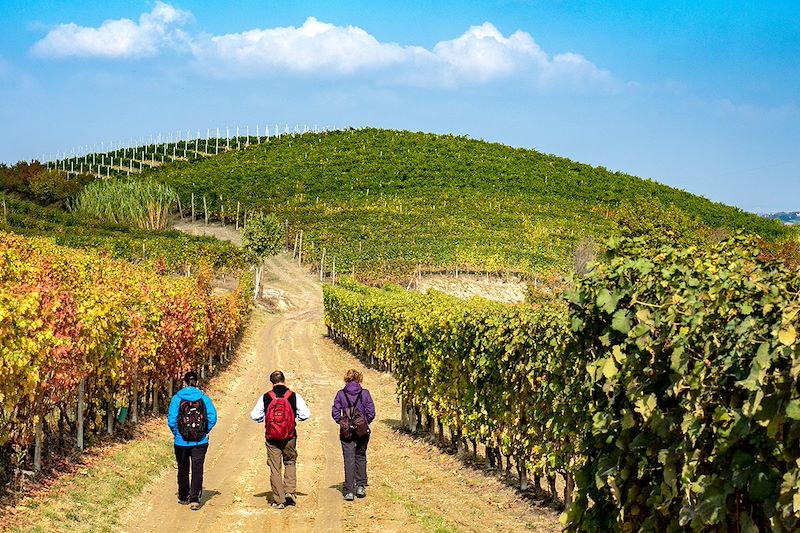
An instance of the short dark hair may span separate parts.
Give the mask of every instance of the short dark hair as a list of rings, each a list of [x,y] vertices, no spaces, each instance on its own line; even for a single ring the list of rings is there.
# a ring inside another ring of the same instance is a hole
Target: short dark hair
[[[285,382],[285,377],[282,371],[277,370],[273,372],[272,372],[270,376],[270,381],[273,385],[276,384]]]
[[[192,386],[196,386],[198,381],[198,376],[196,372],[192,371],[188,371],[184,376],[184,381],[186,385]]]

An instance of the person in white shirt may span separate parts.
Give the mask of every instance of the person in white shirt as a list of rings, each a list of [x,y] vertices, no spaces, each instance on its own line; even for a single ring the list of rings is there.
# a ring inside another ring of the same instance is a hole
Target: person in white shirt
[[[296,421],[306,421],[311,415],[310,410],[303,398],[286,386],[284,373],[276,369],[270,376],[272,389],[259,397],[251,413],[251,418],[256,422],[265,424],[265,440],[268,464],[270,468],[270,480],[272,495],[271,505],[277,509],[282,509],[287,505],[296,505],[296,474],[297,442]]]

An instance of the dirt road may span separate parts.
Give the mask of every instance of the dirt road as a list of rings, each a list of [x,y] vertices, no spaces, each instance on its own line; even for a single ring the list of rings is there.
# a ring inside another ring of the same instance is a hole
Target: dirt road
[[[203,531],[227,532],[310,531],[559,531],[556,512],[535,508],[520,499],[514,491],[492,477],[462,466],[458,459],[396,430],[399,422],[399,406],[394,393],[394,380],[390,375],[366,368],[353,356],[337,347],[325,335],[321,289],[315,278],[282,256],[270,260],[265,271],[267,287],[281,292],[289,308],[278,315],[256,309],[243,344],[233,364],[206,389],[218,408],[219,422],[212,432],[206,462],[202,508],[194,512],[176,502],[176,469],[170,469],[146,489],[138,501],[132,502],[122,519],[126,532]],[[285,371],[288,386],[300,393],[311,407],[312,418],[298,426],[298,505],[278,511],[269,507],[269,476],[263,439],[263,426],[249,420],[249,412],[268,384],[268,374],[276,368]],[[367,498],[345,503],[341,491],[343,468],[337,427],[330,418],[330,405],[348,367],[362,369],[365,387],[372,391],[378,412],[368,453],[369,484]]]

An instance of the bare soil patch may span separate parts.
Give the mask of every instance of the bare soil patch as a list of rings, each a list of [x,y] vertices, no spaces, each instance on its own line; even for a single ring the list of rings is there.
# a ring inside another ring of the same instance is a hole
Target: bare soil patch
[[[455,277],[436,274],[415,279],[416,290],[423,293],[431,289],[463,299],[474,297],[480,297],[495,301],[507,303],[521,303],[526,300],[527,290],[527,284],[521,281],[507,280],[468,274]]]
[[[174,229],[192,235],[201,235],[212,236],[222,240],[227,240],[238,246],[242,246],[241,232],[236,229],[235,225],[222,225],[218,222],[209,224],[205,224],[201,222],[192,222],[189,220],[176,219],[170,224],[169,229]]]

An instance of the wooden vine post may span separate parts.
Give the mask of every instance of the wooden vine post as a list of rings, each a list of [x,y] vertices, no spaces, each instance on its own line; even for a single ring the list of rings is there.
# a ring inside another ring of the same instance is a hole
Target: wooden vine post
[[[565,477],[564,500],[564,504],[568,506],[572,502],[572,498],[574,491],[574,478],[572,473],[567,473]]]
[[[106,418],[107,426],[106,430],[108,435],[113,435],[114,431],[114,405],[113,398],[109,399],[106,411]]]
[[[303,236],[303,231],[301,230],[299,234],[298,255],[298,265],[302,265],[302,256]]]
[[[406,399],[402,397],[401,402],[401,426],[407,428],[409,425],[408,409]]]
[[[138,423],[138,406],[139,388],[138,373],[134,373],[131,394],[131,402],[130,415],[132,423]]]
[[[77,421],[77,447],[80,451],[84,449],[84,410],[86,378],[84,377],[80,380],[78,390]]]
[[[34,465],[34,471],[39,473],[42,469],[42,453],[43,437],[42,422],[40,418],[35,422],[34,430],[35,432]]]

